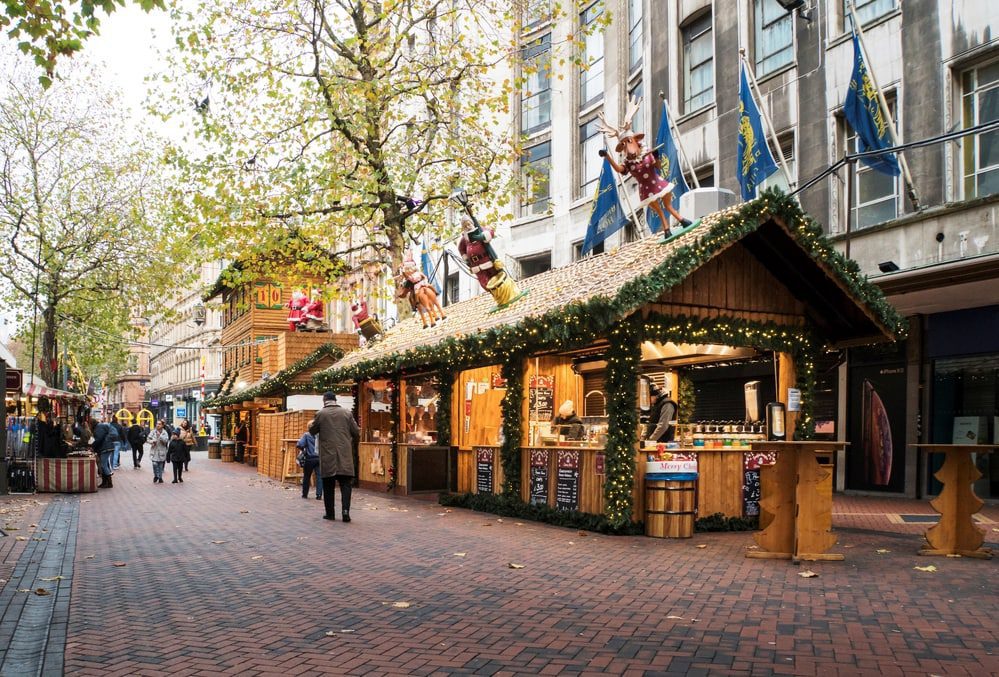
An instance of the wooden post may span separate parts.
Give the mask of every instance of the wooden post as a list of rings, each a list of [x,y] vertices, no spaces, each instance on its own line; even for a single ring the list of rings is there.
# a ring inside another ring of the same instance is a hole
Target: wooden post
[[[793,440],[799,412],[792,412],[788,410],[788,388],[796,388],[796,368],[793,357],[787,353],[778,353],[778,367],[777,400],[785,405],[785,428],[786,432],[785,439],[789,441]]]

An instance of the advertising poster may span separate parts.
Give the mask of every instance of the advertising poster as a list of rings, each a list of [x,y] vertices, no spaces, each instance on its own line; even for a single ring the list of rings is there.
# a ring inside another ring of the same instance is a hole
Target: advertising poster
[[[847,464],[847,488],[853,490],[883,491],[900,493],[904,491],[905,457],[905,423],[906,419],[905,398],[906,379],[904,364],[888,364],[855,366],[850,369],[849,439],[851,443],[846,452]]]

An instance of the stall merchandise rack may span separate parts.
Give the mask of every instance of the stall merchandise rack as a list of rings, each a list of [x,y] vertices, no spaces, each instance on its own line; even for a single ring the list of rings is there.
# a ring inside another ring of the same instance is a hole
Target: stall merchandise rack
[[[36,487],[37,423],[36,417],[20,417],[12,416],[7,419],[7,433],[6,446],[4,455],[8,488],[9,493],[19,493],[34,494]]]

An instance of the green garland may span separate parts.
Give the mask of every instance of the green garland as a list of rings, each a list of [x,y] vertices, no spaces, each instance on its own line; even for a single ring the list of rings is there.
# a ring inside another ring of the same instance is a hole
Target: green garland
[[[389,382],[390,408],[390,420],[397,429],[400,427],[398,423],[400,419],[400,403],[401,389],[399,376],[395,375]],[[387,481],[386,490],[391,491],[397,486],[399,481],[398,474],[399,469],[398,458],[398,433],[394,430],[391,436],[390,458],[391,464]]]
[[[680,248],[648,274],[624,284],[612,297],[598,296],[582,302],[555,308],[540,316],[528,317],[513,325],[496,327],[469,335],[447,337],[436,343],[363,361],[348,367],[321,372],[314,377],[318,388],[409,370],[446,366],[455,371],[470,367],[504,362],[515,354],[528,354],[547,349],[561,349],[606,335],[615,324],[642,306],[655,301],[665,291],[680,284],[698,268],[726,247],[753,232],[773,216],[786,224],[792,236],[812,258],[829,269],[890,333],[899,336],[905,331],[905,321],[887,302],[879,288],[867,281],[854,261],[845,258],[833,249],[816,223],[804,214],[796,202],[775,190],[767,190],[761,197],[721,216],[693,243]]]
[[[518,498],[502,495],[465,493],[467,494],[441,494],[438,501],[442,506],[463,508],[510,517],[547,523],[557,526],[618,535],[639,535],[644,532],[642,523],[630,522],[619,525],[612,524],[604,515],[597,515],[573,511],[559,510],[546,505],[535,505],[524,502]]]
[[[502,422],[504,435],[500,452],[504,478],[502,490],[502,494],[507,497],[520,500],[521,490],[521,448],[523,417],[522,413],[523,407],[524,388],[523,377],[524,372],[522,359],[513,356],[501,365],[501,373],[506,382],[505,393],[501,404]]]
[[[443,369],[438,372],[438,398],[436,414],[437,418],[437,444],[441,446],[451,446],[451,415],[453,391],[453,384],[455,377],[455,373],[449,369]]]
[[[606,356],[607,362],[605,389],[609,394],[607,410],[609,422],[607,443],[605,447],[606,476],[604,486],[604,513],[610,524],[619,529],[632,521],[632,494],[634,479],[638,420],[637,403],[637,386],[641,353],[641,345],[637,338],[631,323],[624,323],[611,331],[609,338],[610,343]]]
[[[282,388],[289,393],[315,392],[314,380],[303,384],[292,384],[290,379],[316,365],[325,358],[330,357],[335,361],[341,358],[344,351],[333,343],[327,343],[307,355],[300,360],[280,371],[272,377],[249,389],[230,395],[227,390],[225,395],[218,396],[205,402],[205,406],[222,406],[251,400],[257,397],[263,397]],[[331,388],[345,389],[344,384],[333,384]]]

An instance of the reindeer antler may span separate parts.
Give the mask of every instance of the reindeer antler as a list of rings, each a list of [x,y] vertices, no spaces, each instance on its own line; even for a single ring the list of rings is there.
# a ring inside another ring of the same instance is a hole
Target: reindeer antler
[[[631,129],[632,120],[640,109],[640,99],[631,97],[629,98],[622,124],[623,131],[627,131]]]
[[[604,115],[603,110],[597,114],[597,116],[600,122],[597,128],[599,132],[601,132],[607,136],[613,138],[617,138],[621,132],[621,130],[615,126],[608,123]]]

